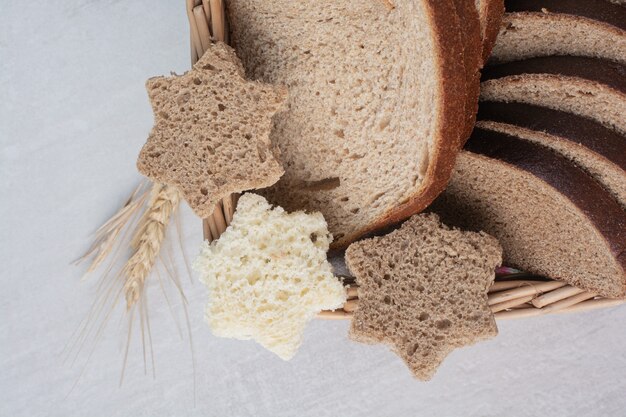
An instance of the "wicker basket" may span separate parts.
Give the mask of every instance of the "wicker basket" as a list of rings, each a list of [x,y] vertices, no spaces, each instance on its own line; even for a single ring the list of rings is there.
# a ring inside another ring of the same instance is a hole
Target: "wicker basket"
[[[625,303],[625,299],[610,299],[598,297],[593,293],[572,286],[560,281],[550,280],[508,268],[500,268],[496,273],[496,280],[489,291],[489,304],[497,319],[506,319],[528,317],[551,313],[582,311],[613,306]],[[186,0],[190,28],[191,40],[191,61],[193,65],[209,46],[211,42],[218,41],[229,42],[228,20],[226,15],[225,0]],[[219,237],[231,221],[238,196],[232,195],[222,200],[217,206],[212,216],[203,220],[204,238],[210,241]],[[323,311],[318,317],[322,319],[350,319],[358,303],[358,286],[348,286],[348,300],[341,310],[333,311]],[[352,282],[352,277],[344,277],[346,283]]]

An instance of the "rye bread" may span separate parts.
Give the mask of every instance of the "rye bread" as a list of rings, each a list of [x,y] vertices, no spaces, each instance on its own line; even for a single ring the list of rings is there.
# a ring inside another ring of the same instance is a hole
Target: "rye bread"
[[[475,0],[475,6],[478,12],[480,19],[482,43],[482,54],[483,62],[487,61],[496,42],[498,34],[500,30],[502,20],[505,10],[504,0]]]
[[[436,200],[431,209],[442,216],[442,222],[471,230],[483,230],[497,238],[504,249],[504,263],[532,273],[568,282],[572,285],[608,297],[623,297],[626,289],[626,212],[609,193],[583,171],[562,156],[535,143],[498,132],[476,128],[464,151],[458,156],[454,174],[446,191]]]
[[[464,111],[466,83],[463,68],[463,49],[458,18],[451,0],[392,0],[393,8],[383,1],[361,0],[231,0],[227,2],[233,42],[249,76],[255,80],[286,85],[290,91],[288,111],[276,116],[271,138],[281,149],[285,174],[277,184],[263,193],[272,201],[290,211],[302,209],[322,212],[335,238],[333,248],[344,247],[362,235],[403,219],[425,208],[445,187],[451,171],[466,118]]]
[[[212,214],[216,203],[230,194],[247,190],[266,187],[278,181],[283,172],[278,156],[278,150],[270,141],[269,136],[272,125],[272,116],[281,109],[287,96],[286,88],[245,80],[243,67],[232,48],[222,43],[216,43],[211,45],[190,71],[181,76],[157,77],[149,79],[146,86],[153,109],[155,120],[154,127],[140,153],[137,163],[138,170],[154,181],[169,184],[178,189],[197,215],[207,217]]]
[[[591,118],[626,135],[626,70],[626,66],[612,61],[594,58],[567,56],[552,56],[533,58],[486,67],[483,71],[481,89],[481,100],[510,102],[514,101],[537,105],[564,111]]]
[[[477,127],[484,129],[497,131],[526,139],[555,150],[592,176],[596,180],[614,196],[626,210],[626,137],[592,120],[561,111],[520,103],[482,102],[479,110]]]
[[[359,303],[351,323],[350,338],[365,343],[386,343],[403,359],[416,378],[429,380],[451,350],[496,336],[497,328],[487,301],[487,293],[495,277],[495,268],[501,264],[502,249],[495,238],[483,233],[465,232],[442,225],[433,213],[414,215],[398,229],[386,235],[353,243],[346,252],[346,261],[358,284]]]
[[[534,57],[554,55],[569,55],[594,57],[612,60],[626,64],[626,7],[611,3],[605,0],[507,0],[506,5],[506,12],[490,61],[498,63]]]

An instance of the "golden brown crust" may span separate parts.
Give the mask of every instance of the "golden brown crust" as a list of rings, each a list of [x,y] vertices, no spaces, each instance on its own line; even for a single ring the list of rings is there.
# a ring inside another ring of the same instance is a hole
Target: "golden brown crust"
[[[482,0],[481,6],[486,17],[485,28],[483,38],[483,49],[482,54],[483,58],[483,62],[487,62],[490,55],[495,44],[500,28],[505,9],[503,0]]]
[[[452,0],[425,0],[435,32],[435,40],[439,54],[440,83],[442,96],[438,122],[439,135],[431,151],[429,166],[420,190],[404,202],[399,204],[388,212],[369,228],[345,237],[330,247],[333,249],[342,249],[362,236],[386,227],[403,220],[425,209],[445,188],[450,178],[459,149],[459,139],[464,131],[466,116],[465,110],[466,84],[463,62],[463,44],[459,20]]]
[[[465,142],[470,136],[476,121],[476,115],[478,108],[478,100],[480,92],[480,70],[483,66],[482,53],[482,43],[480,29],[480,21],[478,12],[475,6],[474,0],[454,0],[454,6],[459,17],[461,33],[463,40],[463,49],[465,73],[467,89],[465,108],[466,117],[464,133],[460,137],[460,148],[462,148]]]

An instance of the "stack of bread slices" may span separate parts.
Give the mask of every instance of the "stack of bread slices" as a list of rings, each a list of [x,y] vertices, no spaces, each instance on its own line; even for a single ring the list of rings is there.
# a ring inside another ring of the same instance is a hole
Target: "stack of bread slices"
[[[626,289],[626,136],[626,7],[606,0],[512,0],[506,2],[506,14],[488,66],[483,70],[478,118],[475,130],[464,151],[459,155],[452,179],[446,191],[431,207],[448,223],[471,229],[483,230],[497,237],[503,247],[505,264],[568,283],[606,297],[624,297]]]

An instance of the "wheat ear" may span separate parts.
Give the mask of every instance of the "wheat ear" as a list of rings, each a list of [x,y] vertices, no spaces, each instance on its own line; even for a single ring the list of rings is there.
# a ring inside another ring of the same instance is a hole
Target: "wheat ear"
[[[134,236],[131,242],[131,246],[135,251],[124,266],[123,270],[125,277],[124,291],[128,310],[141,298],[145,282],[159,254],[167,226],[173,213],[179,205],[180,195],[176,188],[166,185],[155,183],[152,188],[150,202],[143,216],[138,225]]]

